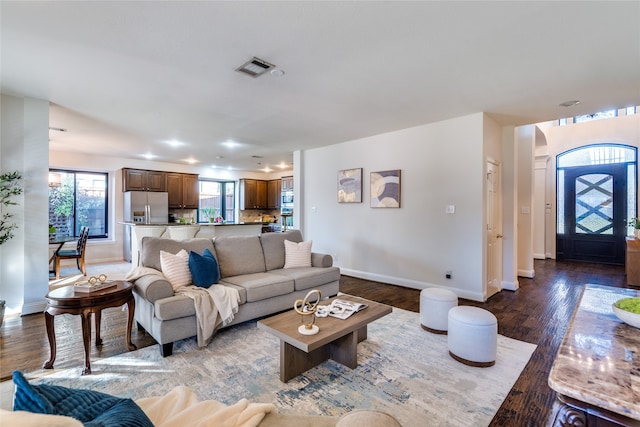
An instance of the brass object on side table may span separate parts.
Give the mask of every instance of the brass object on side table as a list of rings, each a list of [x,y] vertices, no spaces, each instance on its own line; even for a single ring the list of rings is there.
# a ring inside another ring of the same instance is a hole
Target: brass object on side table
[[[294,310],[301,315],[301,324],[298,329],[298,332],[304,335],[316,335],[319,331],[319,327],[313,323],[315,323],[315,316],[321,297],[321,292],[318,290],[312,290],[307,293],[304,299],[299,299],[294,302]],[[317,295],[314,301],[313,299],[314,295]]]

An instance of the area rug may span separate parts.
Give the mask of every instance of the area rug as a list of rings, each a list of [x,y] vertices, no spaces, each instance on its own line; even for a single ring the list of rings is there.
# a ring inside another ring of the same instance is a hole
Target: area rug
[[[393,313],[369,324],[368,339],[358,345],[358,367],[352,370],[330,360],[286,383],[279,381],[279,339],[258,328],[254,320],[220,331],[206,348],[198,349],[194,338],[175,343],[172,357],[162,358],[157,345],[109,358],[92,360],[92,375],[81,376],[81,367],[59,371],[36,379],[32,382],[91,389],[133,399],[164,394],[177,385],[186,385],[195,390],[201,399],[214,399],[231,405],[244,397],[254,402],[273,402],[281,413],[316,415],[341,415],[355,409],[374,409],[391,413],[405,426],[488,426],[537,346],[498,335],[497,364],[488,368],[469,367],[454,360],[448,355],[447,336],[425,332],[419,325],[419,314],[394,308]],[[31,378],[41,375],[41,371],[32,373]]]

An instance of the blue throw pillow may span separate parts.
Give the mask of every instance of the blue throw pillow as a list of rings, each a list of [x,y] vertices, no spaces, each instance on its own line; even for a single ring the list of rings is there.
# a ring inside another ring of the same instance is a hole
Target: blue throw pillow
[[[205,249],[202,255],[199,254],[193,251],[190,252],[188,264],[192,278],[192,281],[194,285],[205,288],[209,288],[212,284],[216,284],[220,279],[220,269],[217,261],[209,249]]]
[[[125,399],[94,391],[82,389],[72,389],[60,386],[44,385],[33,385],[29,383],[20,371],[13,371],[13,379],[15,386],[15,391],[13,408],[14,412],[19,410],[37,413],[55,415],[63,415],[75,418],[83,423],[85,427],[154,427],[152,423],[141,408],[132,399]]]

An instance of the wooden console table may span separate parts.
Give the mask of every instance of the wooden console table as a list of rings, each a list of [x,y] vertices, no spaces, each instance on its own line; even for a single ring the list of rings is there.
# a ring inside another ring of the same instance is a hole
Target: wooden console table
[[[632,285],[640,286],[640,240],[633,237],[626,237],[626,272],[627,284]]]
[[[104,308],[119,307],[127,303],[128,311],[128,318],[126,334],[126,341],[128,349],[132,352],[136,347],[131,340],[131,332],[134,316],[135,304],[132,291],[134,286],[132,283],[123,281],[114,281],[115,286],[91,293],[85,293],[75,292],[73,285],[62,287],[51,291],[46,295],[47,305],[44,313],[47,333],[50,346],[50,358],[42,364],[44,369],[52,369],[56,356],[56,343],[54,321],[54,315],[67,314],[80,315],[82,320],[82,329],[85,357],[85,365],[81,375],[91,374],[90,358],[91,315],[95,316],[96,346],[103,345],[100,336],[101,312]]]
[[[555,427],[574,426],[586,427],[591,426],[640,426],[640,330],[624,323],[616,317],[610,305],[622,298],[640,296],[640,291],[629,289],[595,285],[585,285],[580,302],[573,315],[549,375],[548,385],[556,392],[560,404],[551,425]]]

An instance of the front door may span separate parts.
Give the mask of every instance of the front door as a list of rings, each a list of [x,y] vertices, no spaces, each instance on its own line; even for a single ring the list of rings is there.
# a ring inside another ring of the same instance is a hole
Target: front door
[[[564,233],[559,233],[557,241],[558,259],[589,261],[624,265],[625,238],[627,230],[625,215],[627,198],[625,164],[602,164],[600,165],[579,166],[565,168],[564,189]]]

